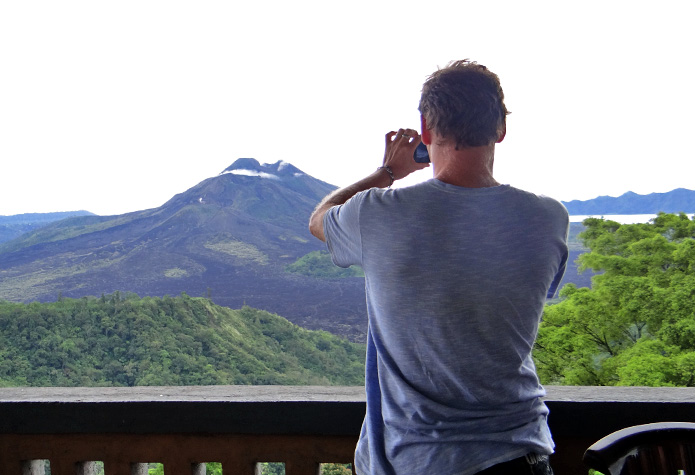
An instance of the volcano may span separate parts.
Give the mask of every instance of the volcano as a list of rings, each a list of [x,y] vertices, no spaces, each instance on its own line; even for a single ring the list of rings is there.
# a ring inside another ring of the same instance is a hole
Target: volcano
[[[220,173],[173,197],[161,207],[114,216],[78,216],[59,221],[0,245],[0,299],[19,302],[52,301],[60,296],[76,298],[119,292],[132,292],[142,297],[187,294],[193,296],[206,296],[219,305],[236,308],[246,305],[276,313],[303,327],[324,330],[362,342],[367,329],[363,278],[325,279],[290,273],[286,267],[308,253],[325,249],[325,245],[309,234],[308,218],[319,201],[336,187],[309,176],[289,163],[261,164],[253,158],[241,158]]]

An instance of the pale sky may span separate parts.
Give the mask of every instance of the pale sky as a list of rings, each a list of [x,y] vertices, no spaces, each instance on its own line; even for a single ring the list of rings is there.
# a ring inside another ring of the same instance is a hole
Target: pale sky
[[[370,174],[382,162],[384,133],[402,127],[419,128],[418,102],[422,83],[430,73],[454,59],[471,58],[499,74],[509,110],[507,138],[497,148],[495,171],[499,181],[562,200],[585,199],[631,191],[642,194],[694,187],[695,71],[693,61],[695,2],[687,1],[399,1],[110,1],[0,1],[0,215],[85,209],[104,216],[157,207],[175,195],[218,173],[240,157],[252,157],[264,164],[284,160],[319,179],[341,187]],[[430,170],[421,172],[412,181],[430,178]]]

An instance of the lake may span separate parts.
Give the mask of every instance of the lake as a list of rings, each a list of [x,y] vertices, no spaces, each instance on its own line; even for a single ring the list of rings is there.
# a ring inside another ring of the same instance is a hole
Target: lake
[[[623,224],[646,223],[648,222],[656,216],[656,214],[643,214],[621,215],[611,215],[608,214],[604,215],[570,215],[570,222],[581,222],[585,219],[591,217],[600,218],[604,218],[607,220],[611,220]],[[693,214],[687,214],[692,220]]]

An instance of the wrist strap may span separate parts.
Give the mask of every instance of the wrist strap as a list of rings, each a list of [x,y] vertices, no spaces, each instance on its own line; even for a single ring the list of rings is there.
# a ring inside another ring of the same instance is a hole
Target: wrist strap
[[[382,169],[386,171],[389,174],[391,181],[390,185],[389,183],[389,188],[392,186],[395,181],[395,177],[393,172],[391,168],[388,166],[382,166],[377,168],[377,171]]]

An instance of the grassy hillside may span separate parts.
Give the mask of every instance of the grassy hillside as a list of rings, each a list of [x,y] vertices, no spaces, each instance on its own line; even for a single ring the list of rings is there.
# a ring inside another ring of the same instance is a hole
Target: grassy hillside
[[[248,307],[237,310],[216,306],[207,299],[187,297],[142,298],[116,293],[100,298],[60,299],[56,302],[23,304],[0,301],[0,386],[107,386],[236,384],[363,385],[364,363],[364,346],[352,343],[325,332],[305,330],[276,315]]]
[[[351,266],[348,268],[342,268],[333,264],[330,255],[327,251],[314,251],[303,256],[299,259],[286,267],[286,272],[294,273],[319,278],[336,278],[359,277],[364,277],[364,273],[361,267],[357,266]]]

